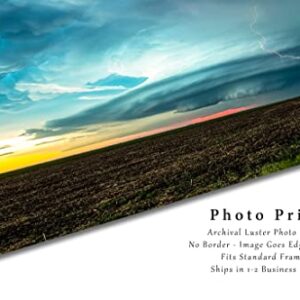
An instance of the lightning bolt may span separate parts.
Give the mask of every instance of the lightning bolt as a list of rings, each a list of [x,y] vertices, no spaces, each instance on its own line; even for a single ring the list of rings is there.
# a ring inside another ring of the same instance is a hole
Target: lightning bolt
[[[269,47],[267,41],[266,37],[257,30],[256,27],[258,20],[259,15],[257,6],[255,5],[253,9],[253,19],[251,23],[250,24],[250,29],[252,33],[258,37],[258,43],[261,49],[265,52],[270,54],[275,55],[282,59],[299,60],[300,60],[300,56],[288,55],[283,54],[276,50]]]

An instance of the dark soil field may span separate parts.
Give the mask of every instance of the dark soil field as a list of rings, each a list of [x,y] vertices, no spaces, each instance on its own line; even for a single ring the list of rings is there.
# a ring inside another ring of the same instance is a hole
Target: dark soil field
[[[106,149],[5,175],[0,178],[0,252],[3,253],[70,233],[103,223],[207,192],[288,167],[300,163],[300,98],[278,104],[248,111],[224,118],[192,126]]]

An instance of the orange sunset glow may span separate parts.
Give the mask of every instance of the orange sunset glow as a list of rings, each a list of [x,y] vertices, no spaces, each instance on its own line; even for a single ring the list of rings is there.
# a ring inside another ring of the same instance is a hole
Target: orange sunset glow
[[[57,143],[56,141],[50,142],[45,146],[40,149],[35,149],[34,146],[30,145],[26,148],[18,147],[21,149],[14,153],[0,156],[0,173],[4,173],[55,160],[66,157],[107,147],[113,145],[119,144],[149,136],[151,136],[176,129],[209,121],[215,119],[231,115],[254,108],[254,106],[244,106],[246,107],[233,108],[205,116],[193,118],[189,120],[178,122],[171,125],[142,132],[128,135],[121,137],[109,139],[99,142],[91,142],[84,146],[79,146],[72,148],[72,142],[67,142],[60,139]],[[69,150],[64,150],[66,146],[66,142]],[[24,144],[23,140],[18,144]]]

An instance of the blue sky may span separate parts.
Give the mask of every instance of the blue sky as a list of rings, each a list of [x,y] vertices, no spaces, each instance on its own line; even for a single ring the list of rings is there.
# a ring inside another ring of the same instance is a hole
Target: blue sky
[[[80,140],[80,136],[91,138],[73,146],[99,142],[169,125],[184,120],[232,108],[266,104],[300,95],[300,49],[299,20],[300,2],[296,0],[263,0],[259,1],[249,0],[121,0],[117,1],[99,0],[50,0],[45,3],[35,0],[3,0],[0,9],[0,155],[18,155],[33,148],[59,141],[61,148]]]

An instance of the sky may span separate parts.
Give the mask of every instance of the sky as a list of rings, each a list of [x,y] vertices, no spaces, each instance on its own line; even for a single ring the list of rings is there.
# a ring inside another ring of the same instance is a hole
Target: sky
[[[0,8],[0,173],[130,140],[136,138],[230,114],[243,110],[289,99],[300,95],[300,20],[298,16],[300,5],[298,0],[121,0],[50,0],[43,2],[36,0],[2,0]]]

